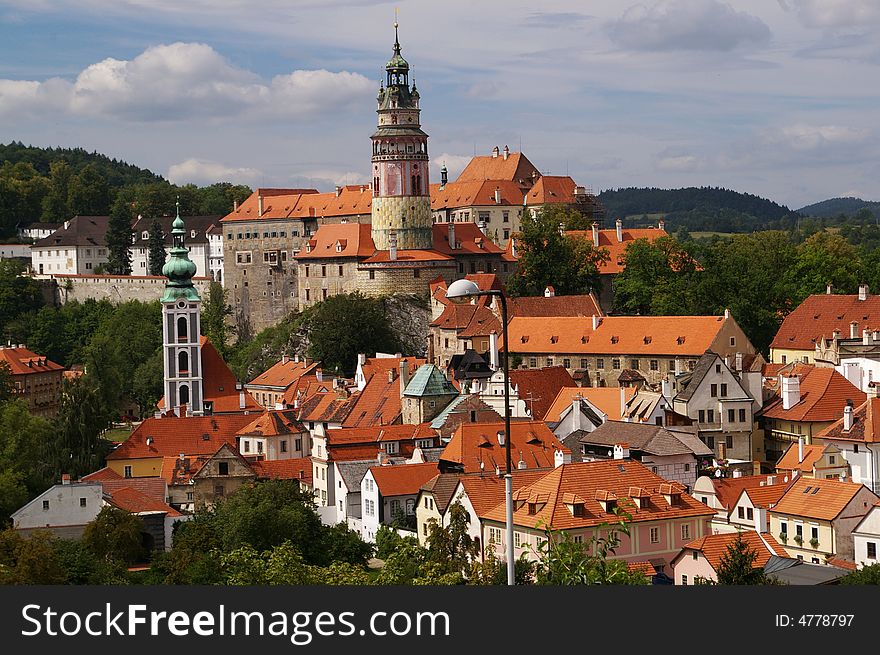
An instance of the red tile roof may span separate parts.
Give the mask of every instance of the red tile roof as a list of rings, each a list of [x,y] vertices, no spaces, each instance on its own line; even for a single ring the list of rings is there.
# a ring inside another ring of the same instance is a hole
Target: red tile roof
[[[812,471],[815,464],[821,457],[825,448],[825,444],[804,444],[803,449],[804,459],[799,461],[799,448],[797,443],[791,443],[774,467],[778,471],[788,471],[799,470],[804,472],[808,472]]]
[[[407,356],[405,357],[372,357],[366,358],[364,364],[360,367],[366,381],[369,381],[373,375],[378,374],[387,376],[387,371],[392,370],[399,371],[401,362],[406,361],[408,365],[410,376],[420,366],[426,363],[427,360],[415,357]]]
[[[267,410],[250,423],[242,428],[236,433],[240,436],[248,435],[261,436],[277,436],[303,433],[308,431],[297,419],[295,410]]]
[[[310,487],[313,478],[311,457],[276,460],[256,460],[249,463],[259,479],[274,479],[297,480]]]
[[[754,507],[769,509],[773,508],[779,501],[784,494],[788,486],[785,484],[775,484],[777,485],[746,489],[742,492],[747,495]]]
[[[576,184],[570,176],[554,176],[544,175],[538,179],[526,195],[525,199],[528,206],[558,203],[573,204],[577,201],[575,194]]]
[[[307,395],[305,400],[299,405],[297,416],[300,421],[336,423],[342,423],[346,420],[360,394],[348,395],[333,391],[328,391]]]
[[[500,335],[502,329],[501,322],[491,310],[484,306],[476,305],[470,320],[464,329],[456,335],[460,338],[471,338],[490,335],[493,332]]]
[[[484,472],[493,472],[497,466],[501,471],[506,470],[506,448],[498,443],[497,433],[504,430],[504,423],[467,423],[459,426],[439,457],[443,461],[461,466],[464,473],[480,473],[482,462]],[[518,422],[511,423],[511,451],[512,467],[519,469],[518,461],[525,461],[526,469],[547,468],[553,467],[555,463],[555,451],[560,450],[565,453],[570,453],[569,449],[562,444],[542,421]]]
[[[505,483],[504,478],[495,475],[493,471],[488,471],[484,474],[464,474],[459,477],[460,482],[478,516],[481,517],[505,500]],[[547,473],[550,469],[512,470],[512,487],[513,491],[537,481]]]
[[[800,401],[788,410],[783,409],[780,385],[777,385],[777,395],[764,406],[762,414],[765,418],[769,418],[801,422],[821,422],[834,421],[842,417],[843,409],[847,400],[852,400],[857,405],[864,403],[867,396],[833,368],[824,368],[802,365],[805,374],[799,375]]]
[[[81,478],[80,481],[85,482],[113,480],[122,479],[121,475],[109,467],[105,466],[105,467],[94,472],[86,475]]]
[[[627,521],[632,523],[670,519],[709,517],[715,512],[675,487],[637,461],[604,460],[560,465],[530,485],[522,487],[514,494],[514,524],[530,528],[545,525],[553,529],[573,529],[596,526],[615,520],[615,514],[605,510],[597,498],[617,498],[616,505],[632,517]],[[638,507],[629,495],[632,487],[644,488],[650,495],[643,507]],[[505,522],[505,506],[502,502],[482,518]],[[662,492],[671,490],[678,491],[674,504],[670,504]],[[569,508],[577,503],[583,505],[582,515],[577,515]]]
[[[247,384],[252,385],[274,387],[282,389],[286,389],[298,380],[303,376],[313,372],[320,366],[318,362],[295,361],[291,359],[284,360],[282,359],[267,370],[257,376]]]
[[[534,419],[539,419],[545,416],[554,400],[562,388],[576,386],[575,382],[564,366],[552,366],[536,369],[530,369],[510,370],[509,375],[511,384],[515,389],[520,400],[524,401]]]
[[[167,516],[181,516],[180,512],[171,507],[164,502],[155,499],[129,486],[124,486],[112,492],[111,499],[112,504],[119,508],[134,514],[158,512],[165,512]]]
[[[436,437],[437,433],[431,427],[430,423],[424,423],[416,425],[401,424],[382,426],[377,426],[335,429],[327,431],[328,447],[342,445],[376,443],[396,441],[424,439]]]
[[[395,496],[410,495],[418,495],[420,487],[437,475],[439,471],[436,463],[423,463],[419,464],[387,465],[370,467],[370,470],[382,496],[386,498]]]
[[[289,217],[302,195],[318,194],[317,189],[258,188],[233,211],[221,219],[222,224],[226,224],[238,221],[250,221],[258,219],[276,219]],[[259,209],[259,199],[262,195],[263,201],[263,212],[261,216]]]
[[[617,274],[624,270],[625,266],[623,259],[628,245],[636,240],[643,239],[653,242],[662,237],[668,236],[667,232],[658,228],[643,228],[639,229],[626,228],[622,230],[622,241],[618,241],[615,229],[609,229],[599,230],[599,242],[598,247],[606,249],[610,254],[609,260],[599,265],[599,273],[604,274]],[[592,231],[567,231],[566,235],[577,238],[584,238],[593,243],[593,236]]]
[[[396,254],[396,259],[392,260],[390,250],[378,250],[373,255],[362,261],[363,264],[381,263],[390,264],[394,261],[404,265],[409,262],[430,261],[443,261],[454,262],[453,257],[433,250],[398,250]]]
[[[728,319],[721,316],[607,316],[602,318],[596,330],[592,330],[592,319],[576,317],[558,317],[551,321],[541,317],[517,317],[511,319],[508,326],[511,353],[605,354],[685,356],[700,357],[709,349]]]
[[[458,177],[456,182],[495,180],[511,180],[523,186],[530,186],[541,174],[522,152],[509,152],[507,159],[499,152],[498,156],[474,156]]]
[[[322,224],[297,255],[298,260],[352,257],[359,258],[366,258],[372,256],[376,251],[371,235],[371,224],[345,223],[343,224]]]
[[[808,297],[784,319],[770,346],[775,349],[814,350],[816,342],[823,337],[831,340],[834,330],[840,330],[842,338],[849,338],[851,322],[857,322],[857,335],[861,337],[863,329],[873,330],[880,328],[880,296],[868,295],[865,301],[860,301],[858,295],[816,294]]]
[[[775,513],[821,520],[832,521],[837,518],[858,493],[863,489],[867,489],[864,485],[832,479],[819,479],[798,477],[777,504],[771,511]]]
[[[104,493],[113,494],[118,490],[124,488],[131,488],[157,501],[164,503],[167,497],[167,485],[164,479],[158,476],[153,477],[131,478],[108,479],[101,481],[102,486]]]
[[[210,455],[204,454],[195,456],[185,456],[183,460],[176,456],[169,456],[163,457],[162,466],[160,476],[168,486],[176,486],[189,484],[192,478],[204,465],[210,457]]]
[[[372,191],[369,185],[344,185],[334,192],[304,195],[300,197],[298,202],[290,215],[294,218],[321,217],[367,216],[371,214]]]
[[[389,368],[381,372],[376,372],[369,379],[366,385],[354,402],[342,425],[346,428],[353,427],[368,427],[392,424],[399,420],[401,415],[401,404],[400,379],[399,372],[395,372],[389,382],[389,372],[395,369]],[[413,371],[409,371],[410,379]],[[393,358],[399,364],[400,360]]]
[[[880,398],[867,398],[864,403],[855,406],[853,413],[853,424],[849,431],[844,430],[844,422],[842,417],[813,437],[821,442],[826,439],[854,441],[869,443],[875,443],[880,442],[880,434],[878,434],[878,425],[874,423],[874,418],[880,418]]]
[[[459,181],[448,183],[442,190],[439,184],[431,184],[431,210],[453,209],[477,206],[507,206],[522,207],[524,198],[523,188],[513,181],[500,179],[477,181]],[[496,202],[496,189],[499,195],[500,202]],[[554,202],[564,202],[558,199]]]
[[[24,347],[1,346],[0,349],[0,362],[6,362],[12,375],[25,375],[55,371],[63,371],[64,367]]]
[[[627,402],[636,394],[636,387],[619,388],[611,387],[580,387],[574,386],[561,388],[542,419],[546,422],[559,422],[561,413],[570,408],[575,397],[579,395],[588,401],[608,416],[609,420],[618,421],[622,420],[620,399],[622,391]]]
[[[757,489],[767,485],[767,482],[772,481],[774,486],[778,486],[784,490],[792,479],[784,474],[745,476],[738,478],[712,478],[712,482],[719,504],[729,512],[736,504],[743,490],[748,489]]]
[[[471,222],[463,222],[450,224],[433,224],[433,250],[450,256],[467,255],[501,255],[504,251],[483,234],[477,225]],[[449,239],[449,225],[454,225],[454,230],[456,245],[455,249],[450,248]]]
[[[591,293],[586,295],[519,297],[508,299],[509,309],[509,316],[536,317],[553,317],[570,316],[591,317],[595,315],[600,317],[605,315],[601,309],[595,296]]]
[[[235,446],[237,432],[243,427],[253,421],[253,416],[242,414],[229,414],[203,417],[187,417],[165,416],[158,418],[151,417],[144,420],[128,439],[107,456],[107,460],[118,460],[177,456],[181,453],[188,455],[208,454],[212,456],[224,442]]]
[[[687,550],[701,552],[713,569],[717,572],[720,566],[722,558],[737,538],[737,533],[722,533],[709,535],[690,542],[683,547]],[[756,552],[757,556],[752,564],[752,568],[762,568],[773,554],[786,558],[790,557],[786,550],[776,540],[770,533],[764,533],[760,536],[753,530],[739,533],[750,549]],[[774,552],[767,549],[768,544]]]

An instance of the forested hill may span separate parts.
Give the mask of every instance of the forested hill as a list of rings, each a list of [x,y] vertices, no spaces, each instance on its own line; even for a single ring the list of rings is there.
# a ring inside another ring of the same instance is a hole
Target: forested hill
[[[43,148],[25,145],[20,142],[12,142],[8,144],[0,144],[0,165],[8,162],[12,165],[23,163],[30,163],[41,176],[50,175],[50,165],[55,162],[62,161],[66,162],[74,174],[81,172],[86,166],[91,165],[102,176],[109,186],[114,187],[139,184],[147,184],[164,181],[162,177],[152,172],[96,152],[90,153],[81,148]]]
[[[602,191],[598,196],[606,210],[606,220],[630,217],[627,223],[636,224],[643,222],[642,216],[654,214],[664,214],[668,229],[675,229],[683,226],[693,231],[749,232],[773,226],[778,226],[795,213],[787,207],[755,195],[714,187],[690,187],[677,189],[641,188],[622,188]]]
[[[829,199],[803,207],[798,211],[805,216],[826,218],[835,217],[841,215],[854,215],[863,209],[867,209],[876,215],[880,215],[880,202],[865,201],[859,198],[851,197],[840,197]]]

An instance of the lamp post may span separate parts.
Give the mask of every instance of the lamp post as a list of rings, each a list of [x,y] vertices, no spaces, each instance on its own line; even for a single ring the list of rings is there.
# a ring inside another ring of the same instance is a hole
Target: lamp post
[[[504,395],[504,415],[506,470],[504,477],[505,481],[506,527],[507,585],[515,585],[515,567],[513,529],[512,470],[511,463],[511,444],[509,383],[509,350],[505,355],[503,363]],[[446,298],[457,303],[462,302],[468,298],[480,296],[491,296],[499,298],[501,307],[502,338],[506,349],[508,344],[507,327],[507,307],[506,298],[501,290],[481,290],[472,280],[460,279],[450,283],[446,293]]]

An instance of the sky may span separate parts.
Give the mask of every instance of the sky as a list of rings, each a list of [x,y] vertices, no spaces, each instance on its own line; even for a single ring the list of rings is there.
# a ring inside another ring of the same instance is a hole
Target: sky
[[[767,197],[793,209],[831,197],[853,196],[880,201],[880,138],[877,107],[880,103],[880,3],[876,0],[527,0],[402,0],[394,3],[359,0],[0,0],[0,142],[18,141],[39,146],[84,147],[149,169],[178,184],[226,181],[264,187],[314,186],[322,190],[368,180],[378,86],[393,45],[395,8],[399,10],[400,40],[421,94],[422,126],[428,134],[434,182],[444,162],[452,180],[474,154],[489,155],[494,145],[524,152],[543,173],[569,175],[588,188],[718,186]]]

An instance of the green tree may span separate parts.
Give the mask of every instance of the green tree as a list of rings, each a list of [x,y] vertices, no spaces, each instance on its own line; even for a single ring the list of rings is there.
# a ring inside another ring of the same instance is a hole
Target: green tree
[[[615,278],[615,307],[619,312],[649,315],[686,315],[694,313],[693,289],[697,274],[697,265],[692,256],[671,237],[662,237],[653,242],[643,239],[636,240],[627,245],[623,258],[625,268]]]
[[[32,415],[25,400],[17,399],[0,404],[0,524],[6,521],[11,514],[25,503],[30,497],[43,490],[58,479],[47,464],[45,453],[47,446],[55,436],[51,424],[45,419]]]
[[[759,554],[742,538],[742,533],[738,532],[734,541],[730,543],[721,558],[717,574],[717,581],[719,585],[760,585],[768,583],[768,579],[762,568],[754,564]]]
[[[46,222],[55,223],[60,223],[73,217],[68,201],[70,181],[73,175],[73,170],[65,160],[51,162],[49,178],[50,187],[48,192],[42,201],[42,212],[41,219]]]
[[[8,339],[12,336],[9,331],[11,323],[29,311],[38,308],[44,304],[42,293],[36,281],[25,274],[25,265],[17,260],[8,259],[0,261],[0,327],[3,331],[2,336]]]
[[[152,356],[136,368],[132,384],[132,398],[137,404],[142,417],[147,415],[154,411],[163,392],[164,378],[163,350],[159,347]]]
[[[131,275],[132,270],[131,257],[132,235],[133,237],[131,205],[121,195],[113,204],[110,214],[105,239],[108,250],[107,271],[113,275]]]
[[[166,259],[166,254],[164,242],[165,237],[162,228],[161,222],[157,219],[153,219],[150,227],[147,251],[148,252],[149,274],[155,276],[161,276]]]
[[[355,293],[332,296],[310,308],[303,317],[310,339],[309,354],[313,359],[322,361],[325,369],[348,374],[353,373],[357,360],[358,353],[383,351],[396,352],[398,344],[380,300]]]
[[[0,533],[0,584],[27,585],[55,585],[67,583],[68,578],[55,549],[55,539],[49,531],[36,531],[24,538],[12,529]]]
[[[101,468],[111,444],[100,436],[110,424],[111,415],[94,378],[89,374],[76,379],[63,382],[61,407],[54,421],[55,437],[47,446],[46,459],[47,465],[51,468],[52,478],[57,480],[64,473],[68,473],[75,477],[82,476]]]
[[[834,288],[844,293],[855,293],[863,278],[862,264],[858,250],[838,234],[823,231],[815,233],[798,246],[796,259],[790,271],[796,303],[799,303],[811,294],[824,293],[827,284],[832,284]]]
[[[839,584],[848,585],[880,585],[880,564],[872,564],[850,572],[839,580]]]
[[[70,211],[74,215],[94,216],[107,215],[109,211],[109,188],[106,180],[95,164],[88,164],[75,175],[70,178],[68,188],[68,203]]]
[[[203,304],[201,318],[201,331],[210,340],[225,361],[230,353],[228,317],[233,313],[232,307],[227,304],[226,299],[227,295],[226,291],[219,282],[211,282],[207,299]]]
[[[448,508],[449,521],[447,526],[440,526],[436,521],[431,522],[427,539],[428,561],[442,565],[450,573],[460,573],[464,579],[467,575],[471,568],[471,562],[479,556],[478,548],[468,531],[470,518],[468,513],[461,502],[457,501]]]
[[[305,562],[297,550],[290,541],[286,541],[268,550],[260,551],[247,544],[241,546],[231,551],[217,553],[223,582],[228,585],[305,585],[313,583],[310,567]]]
[[[143,522],[138,516],[113,506],[104,506],[95,519],[86,525],[82,539],[87,548],[100,560],[108,563],[126,566],[142,561],[145,554],[142,538]]]
[[[610,257],[607,250],[594,248],[592,240],[580,235],[568,235],[564,234],[566,213],[563,209],[549,205],[535,212],[524,211],[521,224],[521,231],[514,236],[518,239],[519,255],[519,264],[517,272],[511,276],[508,282],[508,290],[513,296],[540,295],[547,286],[553,286],[558,295],[582,294],[602,289],[598,267]]]

